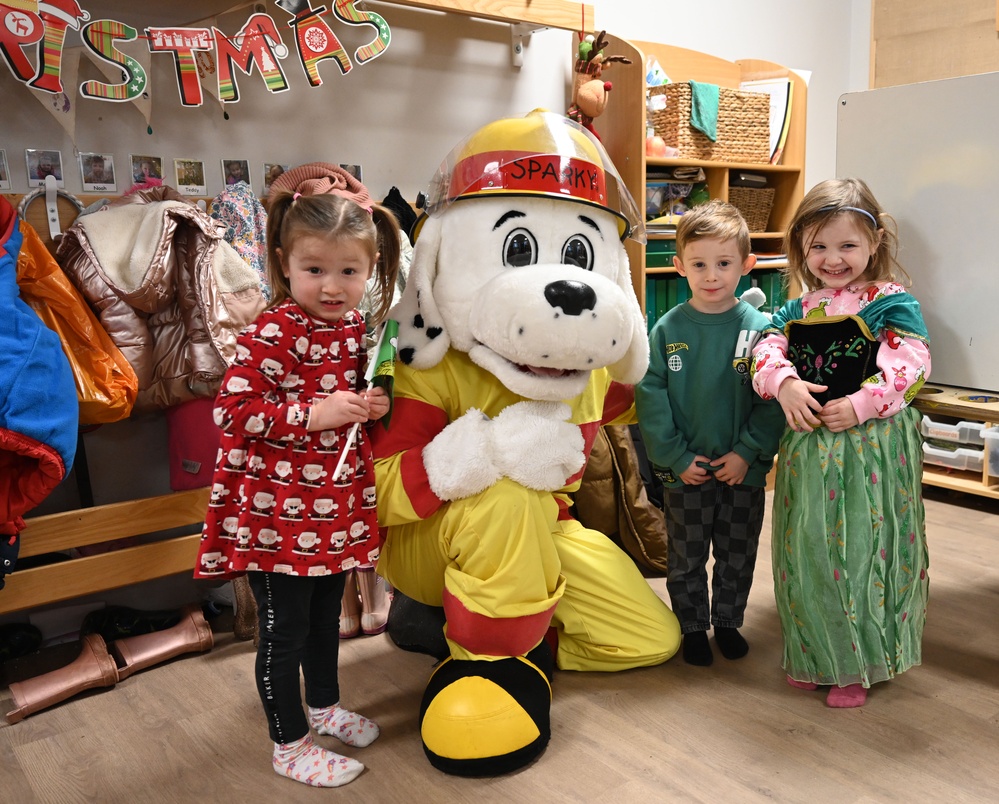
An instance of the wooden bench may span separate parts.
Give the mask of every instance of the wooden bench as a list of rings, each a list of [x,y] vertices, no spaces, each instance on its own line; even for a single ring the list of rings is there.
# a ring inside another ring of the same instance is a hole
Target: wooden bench
[[[210,490],[206,487],[198,489],[50,514],[28,519],[20,537],[19,561],[34,556],[65,551],[125,538],[147,536],[180,529],[181,533],[105,552],[18,570],[6,576],[6,587],[0,591],[0,615],[32,608],[193,570]]]

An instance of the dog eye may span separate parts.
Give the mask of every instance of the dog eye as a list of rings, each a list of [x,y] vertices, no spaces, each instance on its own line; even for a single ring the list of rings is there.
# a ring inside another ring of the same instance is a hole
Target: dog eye
[[[585,270],[593,270],[593,251],[592,246],[588,239],[581,235],[574,235],[567,240],[562,249],[562,263],[579,267]]]
[[[528,230],[519,228],[510,232],[506,237],[503,248],[503,263],[509,267],[523,267],[537,262],[537,244],[535,238]]]

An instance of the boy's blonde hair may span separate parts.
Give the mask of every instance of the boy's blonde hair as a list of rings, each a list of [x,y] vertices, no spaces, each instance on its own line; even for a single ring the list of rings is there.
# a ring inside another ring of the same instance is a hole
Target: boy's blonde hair
[[[676,233],[676,248],[678,257],[682,262],[687,244],[703,239],[735,240],[742,260],[748,259],[751,251],[750,234],[745,220],[737,208],[729,203],[716,199],[692,208],[681,216]]]
[[[908,286],[911,282],[910,277],[897,260],[898,241],[895,220],[883,210],[866,183],[859,178],[828,179],[814,186],[803,198],[787,230],[784,245],[788,258],[787,275],[794,278],[806,289],[817,289],[822,286],[807,267],[806,258],[814,235],[835,217],[850,215],[872,248],[872,255],[863,277],[871,281],[892,281]]]

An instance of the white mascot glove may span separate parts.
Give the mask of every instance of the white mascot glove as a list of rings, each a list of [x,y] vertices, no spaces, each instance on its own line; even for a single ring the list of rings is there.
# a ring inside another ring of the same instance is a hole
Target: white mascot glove
[[[541,491],[556,491],[584,465],[584,441],[579,427],[567,421],[572,411],[565,403],[525,401],[508,406],[493,421],[474,408],[446,427],[423,450],[423,460],[431,489],[442,500],[462,499],[480,493],[505,476],[529,488]]]
[[[508,406],[495,418],[491,434],[496,465],[502,474],[528,488],[541,491],[554,491],[563,487],[567,479],[578,471],[584,464],[584,440],[579,427],[567,421],[572,411],[566,403],[556,402],[524,401]]]

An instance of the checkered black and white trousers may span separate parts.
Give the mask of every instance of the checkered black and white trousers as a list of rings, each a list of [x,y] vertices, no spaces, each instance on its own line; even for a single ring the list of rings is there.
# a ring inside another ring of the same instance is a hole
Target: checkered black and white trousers
[[[732,486],[709,478],[704,484],[665,489],[664,506],[669,545],[667,587],[673,610],[680,623],[682,633],[708,630],[710,626],[741,628],[753,577],[764,513],[765,493],[764,488],[741,485]],[[714,561],[709,611],[707,567],[709,554],[713,554]]]

